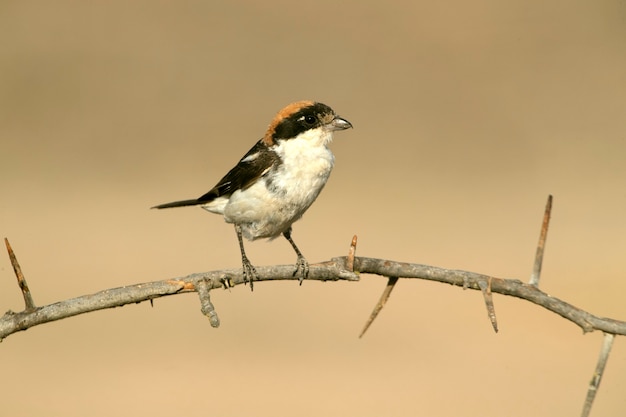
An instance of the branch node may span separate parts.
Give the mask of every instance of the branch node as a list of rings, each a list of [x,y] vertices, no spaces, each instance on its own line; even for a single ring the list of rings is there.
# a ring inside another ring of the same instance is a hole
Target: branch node
[[[7,238],[4,239],[4,240],[13,269],[17,278],[18,284],[22,292],[25,304],[25,311],[32,311],[36,309],[36,306],[33,299],[25,278],[22,272],[21,268],[14,252]]]
[[[210,299],[210,287],[206,279],[201,279],[196,282],[195,286],[200,300],[202,314],[203,314],[209,318],[210,323],[213,328],[217,328],[220,324],[220,320]]]
[[[353,271],[349,270],[348,265],[348,258],[344,256],[340,257],[336,257],[330,259],[332,260],[318,264],[324,267],[332,266],[334,269],[334,274],[336,274],[336,278],[331,278],[334,280],[338,279],[356,282],[360,280],[360,275],[359,271]]]
[[[483,295],[489,318],[493,328],[496,333],[498,332],[497,318],[496,317],[491,288],[492,278],[491,276],[486,280],[478,279],[478,285],[480,288]]]
[[[533,286],[538,287],[540,278],[541,271],[545,245],[550,220],[553,196],[549,194],[547,201],[544,214],[540,236],[537,247],[534,265],[529,284]]]
[[[361,338],[373,322],[386,303],[392,291],[399,279],[400,278],[392,276],[388,278],[388,282],[378,302],[375,306],[371,314],[359,336]]]

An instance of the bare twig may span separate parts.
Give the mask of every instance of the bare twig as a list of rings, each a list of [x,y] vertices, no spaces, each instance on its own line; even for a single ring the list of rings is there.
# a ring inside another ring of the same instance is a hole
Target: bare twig
[[[614,338],[614,334],[606,333],[604,335],[603,342],[598,360],[594,374],[590,382],[586,399],[583,408],[582,417],[588,417],[603,375],[604,371],[612,346]]]
[[[355,257],[355,271],[389,277],[421,279],[440,282],[462,287],[465,280],[469,289],[480,290],[479,282],[491,279],[491,292],[515,297],[529,301],[557,314],[578,325],[585,332],[597,330],[618,335],[626,335],[626,322],[595,316],[555,297],[550,296],[537,288],[514,279],[502,279],[467,271],[445,269],[432,266],[361,257]],[[137,303],[160,297],[196,290],[197,280],[207,280],[210,290],[223,287],[224,279],[228,278],[233,286],[244,284],[242,270],[237,270],[222,270],[193,274],[185,277],[147,283],[112,289],[40,307],[31,312],[26,311],[18,313],[9,312],[0,318],[0,340],[11,334],[41,324],[97,310]],[[332,281],[340,280],[359,281],[359,273],[346,271],[347,257],[339,257],[320,264],[312,265],[307,280]],[[278,280],[298,280],[293,276],[293,265],[258,267],[259,282]]]
[[[377,316],[384,306],[388,299],[399,278],[393,276],[388,278],[388,282],[378,302],[374,308],[359,336],[361,338],[373,322]]]
[[[549,194],[545,209],[540,236],[537,248],[533,270],[529,283],[531,285],[538,287],[539,283],[543,259],[545,244],[550,220],[553,196]]]
[[[491,288],[491,277],[486,281],[477,281],[483,295],[489,318],[493,328],[496,333],[498,332],[497,318],[496,317]]]
[[[4,239],[4,240],[13,269],[17,278],[18,284],[23,295],[24,300],[25,304],[25,311],[33,311],[36,307],[27,283],[15,254],[7,238]]]

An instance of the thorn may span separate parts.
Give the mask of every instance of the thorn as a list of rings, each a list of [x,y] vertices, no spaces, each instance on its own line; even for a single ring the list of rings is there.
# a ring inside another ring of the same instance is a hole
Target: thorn
[[[4,238],[10,260],[17,278],[18,284],[22,292],[25,304],[25,311],[31,311],[36,309],[36,307],[25,278],[22,272],[21,268],[10,244],[7,238]]]
[[[536,253],[534,265],[529,284],[533,286],[538,287],[540,278],[541,271],[545,244],[550,220],[553,196],[549,195],[546,205],[541,231]]]
[[[590,382],[581,417],[588,417],[590,413],[593,402],[601,381],[612,346],[615,334],[605,333],[602,346],[596,367],[591,381]]]
[[[492,278],[490,277],[487,281],[483,280],[478,280],[478,284],[480,288],[483,295],[489,318],[493,328],[496,333],[498,332],[497,318],[496,317],[492,294],[491,287]]]
[[[352,239],[349,251],[349,254],[348,254],[346,267],[348,271],[353,272],[354,272],[354,262],[356,250],[357,240],[357,235],[354,235]]]
[[[387,285],[384,290],[378,302],[375,306],[371,314],[359,336],[359,338],[362,338],[364,334],[373,322],[386,303],[390,296],[391,292],[399,279],[398,277],[389,277]]]

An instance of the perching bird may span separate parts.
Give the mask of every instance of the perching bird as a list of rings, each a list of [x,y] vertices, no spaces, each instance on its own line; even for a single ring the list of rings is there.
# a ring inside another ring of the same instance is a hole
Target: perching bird
[[[290,243],[297,255],[295,275],[300,272],[300,283],[308,276],[309,265],[291,237],[292,224],[299,219],[315,200],[328,180],[334,163],[334,156],[328,147],[335,131],[351,128],[351,123],[335,114],[331,108],[324,104],[311,101],[300,101],[290,104],[279,111],[270,124],[265,134],[223,178],[207,193],[196,199],[177,201],[152,207],[159,209],[199,205],[207,211],[223,215],[226,222],[234,224],[238,239],[242,258],[244,281],[252,283],[257,277],[256,270],[246,256],[242,237],[252,240],[263,238],[273,239],[282,234]]]

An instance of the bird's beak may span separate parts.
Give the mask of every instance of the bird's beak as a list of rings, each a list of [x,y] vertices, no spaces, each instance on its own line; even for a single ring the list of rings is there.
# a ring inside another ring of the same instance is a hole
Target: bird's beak
[[[336,116],[332,121],[330,124],[330,127],[332,131],[344,130],[353,127],[351,123],[348,121],[340,117]]]

